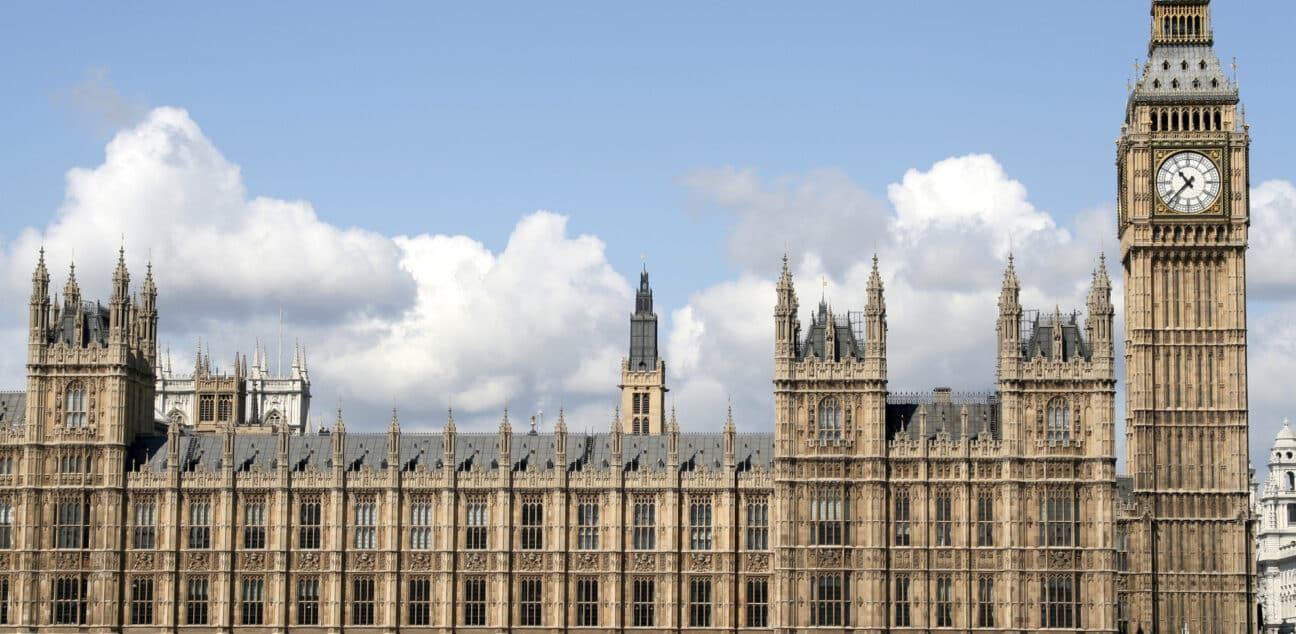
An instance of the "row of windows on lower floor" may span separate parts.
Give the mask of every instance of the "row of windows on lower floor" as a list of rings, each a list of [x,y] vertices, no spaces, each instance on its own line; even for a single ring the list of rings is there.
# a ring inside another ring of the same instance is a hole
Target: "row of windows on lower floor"
[[[810,626],[849,626],[851,598],[848,574],[811,575],[807,590]],[[1081,628],[1079,580],[1069,574],[1042,577],[1035,602],[1040,607],[1039,627]],[[87,586],[86,577],[64,576],[53,578],[50,619],[53,624],[86,625]],[[470,576],[462,580],[456,602],[456,619],[464,626],[498,625],[488,622],[488,583],[486,577]],[[379,625],[378,611],[379,583],[370,576],[353,577],[347,586],[348,625]],[[543,578],[520,577],[516,588],[517,626],[544,626],[557,616],[547,613]],[[659,626],[657,581],[651,578],[632,578],[626,617],[629,627]],[[690,627],[711,627],[713,618],[712,578],[699,576],[686,579],[682,619]],[[189,576],[182,585],[181,623],[188,625],[211,625],[210,580],[204,576]],[[241,579],[236,597],[236,625],[267,625],[264,577],[251,576]],[[429,577],[409,578],[401,603],[405,625],[433,625],[433,583]],[[575,626],[601,626],[600,581],[592,577],[576,577],[571,587]],[[319,625],[321,621],[321,582],[317,576],[296,579],[291,616],[294,625]],[[932,610],[927,623],[939,627],[956,626],[955,589],[952,575],[936,575],[931,580],[934,599],[917,607]],[[769,578],[750,578],[742,584],[744,599],[742,606],[745,627],[769,627]],[[136,578],[129,582],[128,624],[155,625],[155,587],[151,578]],[[910,576],[899,574],[893,581],[888,608],[892,626],[917,626]],[[995,583],[992,577],[979,577],[969,589],[975,627],[996,627]],[[9,623],[9,579],[0,577],[0,625]]]

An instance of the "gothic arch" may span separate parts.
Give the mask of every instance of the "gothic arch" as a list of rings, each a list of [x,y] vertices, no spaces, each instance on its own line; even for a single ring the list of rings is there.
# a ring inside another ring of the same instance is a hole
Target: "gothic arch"
[[[1072,413],[1066,398],[1058,396],[1050,400],[1047,405],[1047,427],[1046,436],[1048,440],[1067,440],[1071,439],[1072,421]]]
[[[833,440],[841,438],[842,422],[842,408],[837,398],[830,396],[821,400],[817,409],[817,431],[819,440]]]
[[[64,426],[70,429],[85,428],[87,421],[87,411],[88,391],[84,382],[74,381],[67,385],[63,398],[64,412]]]

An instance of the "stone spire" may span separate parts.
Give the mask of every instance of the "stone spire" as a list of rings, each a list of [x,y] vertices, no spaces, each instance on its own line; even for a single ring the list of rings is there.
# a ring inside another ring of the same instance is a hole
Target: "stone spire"
[[[622,439],[623,433],[619,406],[618,405],[613,417],[610,435],[612,457],[611,461],[614,467],[618,467],[623,466]]]
[[[675,407],[672,404],[670,419],[667,432],[668,438],[668,464],[673,473],[678,471],[679,463],[679,442],[680,430],[676,415]]]
[[[333,459],[333,465],[335,473],[340,473],[345,471],[346,466],[344,463],[345,458],[346,430],[345,423],[343,417],[341,401],[339,398],[337,415],[334,426],[331,432]]]
[[[872,268],[867,284],[867,301],[865,309],[866,328],[864,345],[866,360],[875,361],[881,365],[873,370],[884,375],[886,370],[887,327],[884,289],[878,266],[878,258],[875,253],[872,260]]]
[[[723,427],[723,431],[725,462],[726,469],[733,470],[736,466],[736,426],[733,418],[732,401],[728,404],[726,420]]]
[[[399,469],[400,455],[400,444],[401,430],[399,422],[397,409],[393,404],[392,415],[388,430],[388,468]]]
[[[511,450],[512,428],[508,408],[506,405],[499,428],[499,449],[501,466],[508,469],[512,464],[512,454]]]
[[[1006,371],[1012,373],[1010,368],[1005,367],[1005,362],[1020,360],[1021,352],[1021,330],[1022,308],[1019,301],[1020,285],[1014,266],[1014,257],[1010,252],[1004,273],[999,303],[999,315],[996,328],[999,345],[999,370],[1001,374]]]
[[[1063,326],[1063,319],[1058,305],[1055,305],[1055,312],[1053,318],[1053,326],[1051,331],[1052,357],[1052,361],[1065,361],[1064,355],[1065,351],[1064,345]]]
[[[64,298],[65,306],[75,311],[80,305],[81,301],[81,296],[79,287],[75,273],[75,264],[73,261],[69,266],[69,272],[66,284],[64,290]]]
[[[32,276],[32,290],[29,315],[30,341],[45,343],[48,339],[51,325],[50,320],[49,275],[46,267],[44,250],[43,245],[39,252],[38,262]]]
[[[1110,359],[1114,359],[1114,308],[1111,303],[1112,285],[1106,270],[1105,254],[1100,254],[1098,267],[1094,271],[1093,280],[1087,303],[1088,314],[1086,324],[1087,335],[1095,357]]]
[[[453,409],[451,407],[447,409],[447,418],[443,430],[443,441],[444,467],[453,472],[456,462],[456,441],[457,431],[453,415]]]
[[[561,469],[564,473],[568,463],[567,458],[567,425],[565,421],[565,415],[564,408],[560,406],[558,418],[554,431],[555,447],[555,458],[556,468]]]
[[[798,302],[793,283],[793,277],[789,267],[788,255],[785,253],[782,260],[782,269],[776,285],[775,330],[775,355],[776,359],[787,361],[795,358],[800,327],[797,317]]]

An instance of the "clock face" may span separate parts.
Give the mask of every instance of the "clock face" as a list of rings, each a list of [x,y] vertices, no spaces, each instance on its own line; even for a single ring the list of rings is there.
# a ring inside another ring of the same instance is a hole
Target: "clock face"
[[[1164,203],[1173,210],[1180,213],[1200,213],[1212,205],[1218,196],[1221,186],[1221,178],[1218,169],[1210,159],[1201,153],[1191,151],[1177,152],[1164,161],[1157,173],[1156,182],[1157,192]]]

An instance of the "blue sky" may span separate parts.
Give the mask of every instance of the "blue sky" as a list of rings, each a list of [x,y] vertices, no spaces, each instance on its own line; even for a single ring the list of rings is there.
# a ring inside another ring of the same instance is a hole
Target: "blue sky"
[[[0,118],[0,242],[9,250],[27,227],[42,232],[69,210],[68,170],[102,166],[109,139],[148,120],[154,107],[179,107],[235,170],[248,197],[307,202],[322,224],[387,236],[467,236],[498,257],[529,215],[542,208],[563,216],[562,237],[597,236],[609,270],[629,280],[646,252],[663,314],[663,340],[711,305],[718,316],[726,293],[775,274],[778,260],[745,258],[744,238],[781,242],[757,220],[772,212],[823,220],[797,204],[896,204],[896,187],[911,169],[925,174],[948,158],[987,154],[1003,172],[969,171],[1019,183],[1031,212],[1051,218],[1077,242],[1091,222],[1084,212],[1112,208],[1115,189],[1114,149],[1133,65],[1147,52],[1147,1],[1001,2],[684,3],[389,3],[377,6],[313,3],[6,5],[0,12],[0,55],[6,116]],[[1214,3],[1216,49],[1223,61],[1239,58],[1241,88],[1253,134],[1252,182],[1291,178],[1292,101],[1290,26],[1296,19],[1296,4],[1274,0]],[[247,351],[250,327],[228,317],[170,326],[179,341],[199,331]],[[802,263],[807,278],[828,275],[852,301],[851,270],[825,252]],[[884,230],[864,223],[837,249],[865,260]],[[931,374],[971,388],[990,387],[984,364],[966,372],[953,364]],[[586,311],[618,346],[624,310],[610,300],[608,312]],[[278,308],[270,294],[244,308],[262,337]],[[762,391],[769,385],[717,371],[712,392]],[[1074,286],[1038,289],[1031,299],[1077,302],[1084,294]],[[1287,289],[1280,284],[1255,315],[1287,311]],[[543,382],[525,381],[504,390],[548,403]],[[793,254],[814,255],[813,233],[787,236]],[[30,258],[13,255],[9,278],[27,274]],[[730,195],[747,176],[763,195]],[[346,385],[330,385],[317,402],[348,391]],[[297,315],[294,330],[308,333],[311,320]],[[445,398],[410,406],[433,412]],[[614,295],[627,292],[610,279],[602,286]],[[339,369],[320,381],[346,384]],[[707,361],[684,365],[701,377]],[[758,403],[748,417],[769,418]],[[719,407],[698,396],[696,407]],[[680,330],[680,351],[691,340]]]

